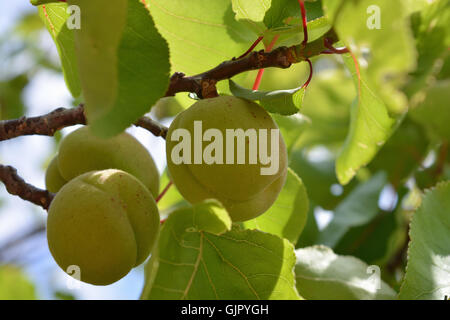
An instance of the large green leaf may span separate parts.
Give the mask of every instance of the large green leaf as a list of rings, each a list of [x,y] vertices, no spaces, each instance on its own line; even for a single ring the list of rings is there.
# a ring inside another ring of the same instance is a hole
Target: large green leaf
[[[76,52],[88,121],[95,132],[103,136],[111,136],[121,132],[149,110],[159,98],[163,96],[169,83],[169,55],[167,43],[158,32],[149,13],[143,4],[135,0],[117,0],[113,7],[109,1],[70,0],[68,4],[75,4],[79,6],[81,11],[81,29],[75,29]]]
[[[369,266],[362,261],[352,256],[340,256],[335,254],[331,249],[324,246],[314,246],[296,250],[297,263],[295,268],[296,278],[296,284],[299,292],[304,298],[314,300],[389,300],[396,299],[396,295],[395,291],[379,278],[377,274],[373,274]]]
[[[372,220],[379,211],[378,202],[379,196],[386,182],[386,174],[382,173],[378,173],[366,182],[358,185],[336,208],[334,212],[334,217],[321,233],[318,242],[333,248],[341,238],[350,228],[363,225]]]
[[[287,239],[295,245],[306,223],[309,206],[309,202],[305,186],[300,178],[290,169],[288,169],[288,175],[284,186],[276,201],[267,212],[256,218],[242,223],[246,229],[256,229],[276,235]]]
[[[389,116],[386,106],[368,85],[365,81],[365,71],[361,71],[361,78],[355,77],[355,85],[358,89],[358,96],[351,107],[351,120],[350,129],[344,144],[336,162],[336,170],[337,176],[341,184],[347,184],[355,175],[360,168],[366,165],[371,161],[393,132],[395,128],[395,120]],[[346,57],[346,63],[353,75],[355,73],[355,67],[352,60]]]
[[[367,165],[390,136],[395,128],[394,124],[399,116],[407,110],[407,100],[404,94],[399,90],[404,82],[407,73],[415,67],[415,51],[413,39],[405,13],[402,1],[379,0],[374,4],[372,0],[351,1],[323,0],[326,13],[343,43],[352,51],[360,72],[358,76],[354,61],[348,53],[344,58],[347,66],[352,73],[357,91],[357,99],[352,109],[352,125],[342,152],[337,162],[337,172],[339,180],[343,184],[348,183],[361,167]],[[380,18],[380,29],[370,23]],[[368,8],[375,8],[380,11],[368,12]]]
[[[36,294],[34,285],[30,281],[23,273],[22,271],[15,267],[6,265],[2,265],[4,266],[0,266],[0,300],[32,300],[36,299]]]
[[[68,29],[66,22],[70,15],[67,11],[68,4],[60,2],[58,3],[51,3],[44,5],[38,7],[39,14],[54,41],[60,57],[63,74],[67,86],[73,97],[78,97],[81,93],[81,87],[78,68],[75,53],[75,39],[73,30]]]
[[[293,246],[286,240],[270,234],[255,230],[240,230],[235,228],[230,231],[231,221],[226,211],[214,201],[208,201],[200,204],[175,211],[171,214],[162,227],[159,240],[146,269],[146,282],[141,298],[146,299],[299,299],[295,288],[293,269],[295,262]]]
[[[194,75],[210,69],[222,62],[241,55],[255,39],[254,34],[241,23],[235,20],[230,1],[188,0],[146,0],[157,28],[169,43],[172,72],[182,72],[188,75]],[[222,92],[228,92],[227,82],[218,82],[218,89]],[[188,105],[194,103],[183,95],[184,104]]]
[[[401,288],[399,298],[402,299],[432,299],[441,300],[450,295],[450,186],[450,182],[447,181],[436,186],[434,189],[427,191],[419,208],[414,214],[410,227],[410,237],[411,239],[408,251],[408,262],[406,271],[406,275]]]

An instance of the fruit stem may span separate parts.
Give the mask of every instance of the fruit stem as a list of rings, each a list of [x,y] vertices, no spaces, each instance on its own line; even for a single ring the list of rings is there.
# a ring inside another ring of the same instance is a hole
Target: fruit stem
[[[304,36],[304,41],[303,39],[302,45],[306,45],[308,41],[308,37],[307,22],[306,10],[304,5],[304,1],[302,0],[298,0],[300,7],[301,11],[303,28]]]
[[[312,78],[313,72],[313,68],[311,60],[308,58],[306,58],[305,61],[308,62],[310,70],[309,76],[307,80],[303,85],[302,88],[305,88],[305,91],[308,86]]]
[[[263,38],[263,36],[259,36],[257,39],[250,47],[246,52],[237,58],[238,59],[240,59],[248,55],[259,43]]]
[[[167,192],[169,190],[173,183],[174,182],[170,181],[169,182],[163,190],[158,196],[155,200],[156,202],[157,204]]]
[[[253,86],[252,90],[258,90],[259,87],[264,73],[264,68],[260,69],[259,70]],[[275,35],[271,42],[269,44],[266,48],[265,52],[270,52],[273,48],[275,44],[279,37],[279,35]]]
[[[156,203],[158,203],[161,198],[165,195],[168,190],[169,192],[169,190],[173,183],[174,182],[170,181],[169,182],[162,192],[159,195],[156,199]]]

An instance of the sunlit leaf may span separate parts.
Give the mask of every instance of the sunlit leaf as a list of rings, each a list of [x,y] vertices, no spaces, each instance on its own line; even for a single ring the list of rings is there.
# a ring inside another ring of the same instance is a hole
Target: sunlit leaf
[[[60,2],[58,3],[51,3],[39,6],[39,14],[47,29],[52,37],[58,51],[61,62],[61,66],[66,84],[73,97],[78,97],[81,93],[81,85],[79,75],[78,65],[75,54],[75,41],[74,30],[69,29],[66,23],[67,20],[70,15],[67,11],[68,4]]]
[[[295,268],[297,289],[302,296],[307,299],[314,300],[389,300],[396,299],[396,292],[381,280],[381,275],[376,273],[374,266],[369,266],[362,261],[352,256],[344,256],[336,255],[331,249],[324,246],[314,246],[296,250],[297,263]]]
[[[442,300],[450,295],[450,192],[450,182],[447,181],[436,186],[434,189],[427,191],[419,208],[414,214],[410,227],[410,242],[408,252],[408,261],[405,278],[400,291],[399,299],[438,300]]]
[[[273,235],[254,230],[239,230],[235,228],[230,231],[231,222],[226,211],[215,202],[210,201],[173,212],[163,225],[157,246],[146,268],[147,278],[141,298],[146,299],[299,299],[295,287],[293,269],[295,262],[293,247],[288,241]]]

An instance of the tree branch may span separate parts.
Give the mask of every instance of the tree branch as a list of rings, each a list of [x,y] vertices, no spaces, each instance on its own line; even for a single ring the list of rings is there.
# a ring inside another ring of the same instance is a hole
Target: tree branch
[[[47,114],[40,116],[27,118],[23,117],[19,119],[0,121],[0,141],[11,139],[19,136],[30,135],[38,135],[53,136],[55,132],[65,127],[81,124],[86,124],[87,122],[84,112],[84,108],[82,104],[77,107],[69,109],[59,108]],[[158,136],[165,138],[168,128],[151,119],[148,117],[141,117],[135,124],[135,125],[143,128]]]
[[[85,118],[83,105],[81,105],[76,108],[71,109],[59,108],[43,116],[31,117],[30,118],[22,117],[18,119],[0,121],[0,141],[14,138],[19,136],[30,135],[40,135],[53,136],[55,132],[65,127],[80,124],[86,124],[86,118]]]
[[[182,73],[176,73],[171,77],[169,87],[165,96],[173,96],[179,92],[191,92],[195,93],[201,98],[208,98],[217,96],[215,85],[218,81],[228,79],[240,73],[248,71],[271,67],[284,68],[288,68],[294,63],[298,63],[312,57],[320,54],[327,49],[326,44],[331,45],[339,40],[336,34],[332,28],[322,37],[312,42],[289,47],[280,47],[270,52],[260,51],[255,51],[239,59],[233,59],[222,63],[213,69],[197,75],[187,77]]]
[[[10,166],[0,165],[0,179],[4,184],[8,193],[18,196],[24,200],[31,202],[41,207],[46,210],[48,209],[52,200],[53,200],[54,194],[46,190],[42,190],[27,183],[17,174],[17,170]]]

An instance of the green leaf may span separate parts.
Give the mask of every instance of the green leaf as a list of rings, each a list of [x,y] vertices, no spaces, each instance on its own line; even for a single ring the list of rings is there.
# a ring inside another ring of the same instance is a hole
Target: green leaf
[[[365,81],[365,71],[361,71],[361,79],[355,76],[355,85],[358,89],[358,96],[356,101],[351,105],[351,121],[350,130],[336,162],[336,173],[341,184],[347,184],[355,175],[360,168],[366,165],[371,161],[393,132],[395,128],[395,119],[389,116],[386,106],[368,85]],[[351,58],[344,57],[347,66],[354,75],[355,67]]]
[[[450,107],[449,103],[450,99],[450,80],[442,80],[437,82],[428,89],[424,101],[415,108],[410,111],[411,117],[417,122],[426,127],[444,140],[450,140]]]
[[[450,295],[450,214],[450,181],[439,184],[433,189],[426,192],[421,205],[414,214],[410,226],[410,242],[408,252],[408,262],[405,277],[399,295],[399,299],[441,300]]]
[[[361,226],[372,220],[379,211],[378,202],[379,196],[387,180],[385,173],[378,173],[366,182],[357,186],[336,208],[334,212],[334,217],[321,233],[318,243],[331,247],[334,247],[345,233],[352,227]]]
[[[30,281],[22,272],[22,271],[15,267],[7,265],[2,265],[4,266],[0,266],[0,300],[33,300],[37,299],[34,285]]]
[[[375,6],[372,0],[350,1],[323,0],[324,8],[327,15],[342,42],[351,50],[357,62],[360,72],[358,77],[354,61],[349,55],[345,55],[344,59],[353,76],[358,97],[352,109],[352,126],[345,145],[337,163],[338,178],[342,184],[347,184],[361,167],[367,165],[390,136],[395,128],[394,124],[407,108],[407,98],[400,89],[408,72],[412,71],[415,66],[415,52],[414,43],[405,12],[402,1],[381,0],[376,2],[375,8],[380,12],[367,11]],[[378,17],[380,22],[379,29],[376,23]]]
[[[236,20],[240,21],[247,25],[250,30],[254,31],[258,35],[262,34],[266,29],[266,27],[263,21],[267,11],[271,6],[272,0],[263,0],[259,1],[247,0],[232,0],[232,8],[235,15]]]
[[[244,53],[255,39],[253,32],[249,30],[241,23],[235,20],[230,1],[178,0],[146,0],[158,30],[169,43],[172,72],[182,72],[188,75],[195,75],[210,69],[225,61]],[[228,93],[228,87],[225,81],[220,81],[217,86],[220,93]]]
[[[113,7],[108,0],[97,1],[79,0],[72,0],[68,3],[79,5],[82,13],[81,18],[82,28],[75,31],[76,37],[76,49],[88,121],[95,132],[102,136],[112,136],[122,131],[147,112],[166,91],[169,81],[169,55],[167,43],[158,32],[149,13],[143,4],[135,0],[124,0],[116,1]]]
[[[234,229],[224,233],[230,226],[230,221],[226,211],[213,200],[198,205],[178,210],[172,213],[162,227],[158,243],[146,268],[147,278],[141,298],[148,299],[299,299],[295,288],[293,269],[295,262],[293,247],[287,240],[255,230],[242,230]]]
[[[335,254],[331,249],[324,246],[314,246],[296,250],[297,263],[295,268],[297,289],[304,298],[312,300],[391,300],[396,299],[396,295],[395,291],[373,273],[367,264],[357,258],[350,256],[340,256]]]
[[[305,92],[305,88],[301,87],[288,90],[280,90],[265,92],[247,89],[238,85],[233,81],[229,79],[229,86],[230,90],[234,96],[254,101],[259,101],[262,107],[269,112],[284,115],[291,115],[298,112],[302,105],[303,99]]]
[[[40,18],[41,18],[54,41],[61,61],[62,70],[66,84],[73,97],[76,98],[81,95],[81,86],[77,61],[75,54],[75,41],[74,30],[69,30],[66,22],[70,15],[67,11],[68,6],[67,3],[58,2],[39,6],[38,9]]]
[[[272,1],[270,8],[266,13],[264,19],[264,23],[268,29],[276,28],[285,25],[285,20],[290,17],[297,17],[301,16],[301,12],[300,7],[298,1],[284,0],[278,0],[276,1]]]
[[[286,25],[270,29],[268,29],[263,33],[264,37],[263,41],[266,46],[271,42],[274,36],[278,35],[278,39],[276,43],[276,47],[283,46],[288,46],[297,45],[304,40],[303,26],[301,18],[295,18],[286,21]],[[314,41],[331,29],[331,26],[328,21],[325,17],[319,17],[313,20],[308,21],[307,25],[308,31],[308,42]]]
[[[285,238],[295,245],[306,223],[309,206],[309,202],[305,186],[300,178],[289,168],[286,182],[277,199],[268,211],[256,218],[242,223],[245,229],[256,229],[276,235],[282,238]]]

